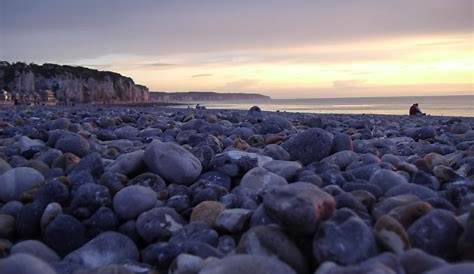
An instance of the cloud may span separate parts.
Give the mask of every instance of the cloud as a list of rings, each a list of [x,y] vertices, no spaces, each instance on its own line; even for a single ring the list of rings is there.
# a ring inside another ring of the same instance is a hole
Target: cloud
[[[27,60],[32,62],[53,61],[64,63],[86,58],[95,58],[102,55],[123,53],[141,55],[159,54],[164,55],[197,52],[210,52],[293,46],[358,40],[376,37],[380,38],[427,34],[463,33],[472,31],[472,0],[400,0],[396,1],[380,0],[338,1],[274,0],[270,6],[267,1],[225,1],[211,0],[189,1],[161,1],[145,0],[139,1],[115,0],[112,6],[109,1],[86,0],[76,1],[44,0],[40,1],[28,0],[5,1],[0,0],[0,29],[2,44],[0,51],[0,59],[13,60]]]
[[[163,63],[158,62],[154,63],[143,64],[140,66],[149,67],[166,67],[175,66],[178,64],[167,63]]]
[[[208,77],[210,77],[214,75],[215,74],[206,73],[202,73],[204,74],[197,74],[190,76],[193,78]]]
[[[335,80],[337,81],[333,81],[333,87],[337,89],[359,88],[365,87],[367,81],[365,80]]]

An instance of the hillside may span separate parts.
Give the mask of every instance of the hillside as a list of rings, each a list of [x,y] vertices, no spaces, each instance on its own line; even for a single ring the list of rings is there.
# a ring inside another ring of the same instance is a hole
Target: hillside
[[[174,102],[187,102],[210,101],[215,101],[238,100],[265,100],[272,99],[268,96],[252,93],[228,93],[210,92],[206,92],[192,91],[190,92],[150,92],[150,96],[151,100],[157,101]]]

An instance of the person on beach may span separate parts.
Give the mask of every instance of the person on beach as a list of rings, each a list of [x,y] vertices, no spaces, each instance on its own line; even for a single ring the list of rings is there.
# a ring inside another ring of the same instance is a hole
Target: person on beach
[[[416,103],[412,105],[409,110],[409,115],[412,116],[419,116],[426,115],[425,113],[421,112],[420,108],[419,110],[419,105],[420,104]]]

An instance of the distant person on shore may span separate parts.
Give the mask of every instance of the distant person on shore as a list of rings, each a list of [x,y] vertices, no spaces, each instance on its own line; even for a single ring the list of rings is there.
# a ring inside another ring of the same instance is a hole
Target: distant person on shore
[[[421,112],[420,108],[419,110],[419,105],[420,104],[416,103],[412,105],[409,110],[409,115],[412,116],[422,116],[426,115],[425,113]]]

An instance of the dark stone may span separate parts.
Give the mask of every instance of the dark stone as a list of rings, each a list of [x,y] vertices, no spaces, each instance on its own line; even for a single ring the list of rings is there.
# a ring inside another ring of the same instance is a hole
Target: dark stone
[[[333,135],[326,131],[322,129],[316,128],[312,128],[298,134],[292,137],[282,145],[289,153],[292,160],[297,160],[301,161],[305,165],[315,161],[318,161],[326,157],[330,154],[333,143]]]

